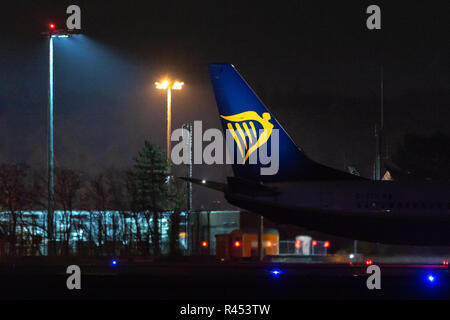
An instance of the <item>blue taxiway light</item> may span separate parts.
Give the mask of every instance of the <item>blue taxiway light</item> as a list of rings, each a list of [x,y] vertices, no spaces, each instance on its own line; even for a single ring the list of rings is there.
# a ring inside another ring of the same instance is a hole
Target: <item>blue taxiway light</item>
[[[111,263],[112,266],[117,266],[118,265],[118,261],[116,260],[112,260]]]
[[[282,275],[282,271],[278,269],[272,269],[274,270],[270,270],[270,274],[271,274],[276,277],[280,275],[281,273]]]

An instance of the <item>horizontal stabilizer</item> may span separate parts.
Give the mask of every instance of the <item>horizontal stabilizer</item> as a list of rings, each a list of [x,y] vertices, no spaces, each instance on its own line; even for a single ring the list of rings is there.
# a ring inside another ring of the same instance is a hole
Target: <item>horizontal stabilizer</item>
[[[208,188],[223,192],[225,191],[225,186],[226,184],[224,183],[212,181],[208,181],[200,179],[191,178],[183,177],[178,177],[181,179],[185,181],[200,185],[201,185]]]

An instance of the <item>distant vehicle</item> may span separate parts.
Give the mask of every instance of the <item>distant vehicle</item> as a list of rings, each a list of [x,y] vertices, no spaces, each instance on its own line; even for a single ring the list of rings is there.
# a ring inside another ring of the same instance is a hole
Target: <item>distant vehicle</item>
[[[189,181],[224,192],[226,199],[233,205],[261,214],[276,223],[291,224],[347,238],[375,242],[410,245],[450,245],[450,185],[430,182],[419,182],[375,181],[322,165],[312,160],[296,145],[254,92],[231,64],[210,64],[209,71],[224,131],[233,124],[240,124],[238,128],[248,128],[249,123],[240,115],[252,113],[254,120],[257,116],[265,121],[265,125],[279,132],[279,171],[273,175],[260,175],[260,169],[265,166],[260,163],[252,164],[246,162],[233,165],[234,177],[228,177],[227,184],[193,179]],[[251,142],[245,137],[235,135],[236,145],[245,146],[248,152]],[[271,143],[271,136],[262,124],[266,138],[263,143]],[[253,124],[259,125],[256,119]]]
[[[232,259],[248,258],[257,256],[258,242],[258,236],[256,232],[250,232],[242,230],[235,230],[228,234],[216,234],[216,255],[217,259],[224,261]],[[265,230],[262,236],[262,244],[264,252],[264,255],[279,255],[279,236],[278,231],[269,229],[270,230]]]

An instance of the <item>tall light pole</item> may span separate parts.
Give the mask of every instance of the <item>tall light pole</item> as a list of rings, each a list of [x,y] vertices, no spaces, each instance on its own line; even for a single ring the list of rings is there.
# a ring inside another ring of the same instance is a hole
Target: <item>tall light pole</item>
[[[172,90],[181,90],[184,84],[184,82],[175,81],[171,81],[171,80],[166,79],[160,82],[155,82],[155,85],[157,89],[163,90],[167,90],[167,135],[166,139],[167,157],[169,165],[169,169],[170,167],[171,145],[171,138],[170,140],[171,132],[171,100]]]
[[[380,80],[380,121],[379,128],[377,124],[375,126],[376,150],[375,162],[374,171],[374,180],[382,180],[382,171],[384,171],[383,160],[385,160],[384,155],[384,147],[385,143],[384,136],[384,92],[383,71],[383,67],[381,67]]]
[[[47,157],[48,163],[48,204],[47,227],[48,240],[47,255],[55,255],[54,238],[54,210],[55,206],[54,185],[54,143],[53,124],[54,120],[53,113],[53,109],[54,105],[53,100],[53,38],[68,38],[68,31],[57,30],[55,24],[51,23],[49,25],[49,30],[46,34],[49,39],[49,79],[48,102],[48,153]]]

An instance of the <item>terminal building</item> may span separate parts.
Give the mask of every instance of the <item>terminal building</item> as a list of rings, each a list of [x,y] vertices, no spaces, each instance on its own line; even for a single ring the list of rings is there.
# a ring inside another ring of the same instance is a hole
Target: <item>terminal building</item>
[[[56,247],[58,252],[65,250],[70,255],[130,255],[139,254],[141,247],[146,247],[151,240],[152,215],[137,215],[132,213],[115,211],[75,211],[67,212],[56,210],[54,214],[55,237]],[[179,236],[180,248],[184,255],[194,254],[215,254],[215,234],[227,233],[240,228],[240,211],[190,211],[188,215],[185,211],[180,213]],[[11,254],[10,242],[13,242],[10,235],[15,234],[16,254],[30,256],[47,255],[47,213],[43,211],[14,212],[15,224],[9,212],[0,212],[0,257]],[[160,212],[159,226],[160,240],[162,253],[168,253],[169,249],[170,217],[172,212]],[[202,241],[207,241],[208,252],[200,251]],[[15,225],[15,232],[11,232],[11,227]]]
[[[55,245],[58,255],[107,256],[120,256],[147,255],[151,254],[152,229],[153,225],[152,214],[136,214],[127,212],[111,211],[55,211]],[[192,210],[188,212],[181,212],[179,222],[179,244],[182,254],[195,256],[202,255],[217,256],[218,251],[223,250],[224,244],[231,243],[231,256],[240,257],[254,256],[257,245],[257,235],[258,215],[246,211],[230,210]],[[46,225],[47,213],[44,211],[16,212],[15,234],[15,254],[22,256],[34,256],[47,255],[47,236]],[[300,238],[282,232],[285,240],[281,240],[277,227],[266,220],[263,238],[263,247],[265,254],[324,254],[320,251],[321,243],[315,247],[316,242],[310,243],[302,238],[300,250]],[[10,213],[0,211],[0,256],[11,255],[11,234],[12,219]],[[160,247],[163,254],[169,253],[171,218],[172,212],[162,212],[159,216]],[[221,242],[222,249],[218,248],[218,242]],[[233,243],[240,243],[234,248]]]

